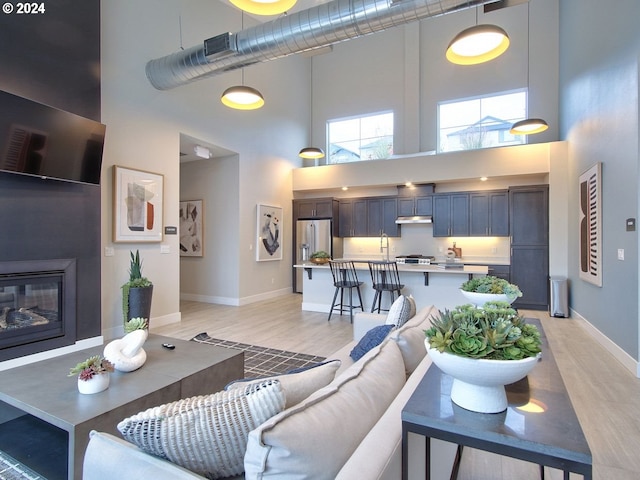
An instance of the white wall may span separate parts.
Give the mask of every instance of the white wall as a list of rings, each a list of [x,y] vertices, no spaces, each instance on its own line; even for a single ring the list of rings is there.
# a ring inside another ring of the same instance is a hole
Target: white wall
[[[111,234],[112,164],[164,174],[164,226],[178,226],[178,205],[180,197],[179,142],[180,132],[238,153],[239,160],[234,201],[238,209],[237,237],[224,237],[217,248],[236,253],[235,261],[237,298],[252,298],[289,285],[290,259],[289,248],[290,234],[284,238],[285,257],[282,262],[255,262],[253,252],[248,249],[255,242],[255,205],[259,202],[282,205],[290,219],[291,187],[291,168],[300,164],[296,154],[307,141],[308,108],[288,98],[309,98],[308,59],[294,57],[245,68],[245,83],[260,89],[267,102],[263,109],[251,112],[232,111],[221,104],[218,99],[224,89],[241,81],[240,71],[230,72],[168,91],[156,91],[146,79],[144,67],[147,61],[178,51],[181,47],[180,20],[182,25],[182,46],[189,47],[221,32],[240,30],[241,12],[220,2],[200,0],[111,0],[102,4],[102,120],[107,126],[102,185],[102,247],[114,247],[115,255],[102,260],[102,289],[103,333],[108,337],[119,334],[122,320],[120,311],[121,297],[120,287],[127,279],[129,250],[139,248],[144,262],[143,273],[154,282],[154,297],[152,307],[152,325],[179,319],[179,282],[180,270],[178,236],[166,235],[162,243],[170,248],[171,254],[160,254],[160,244],[113,244]],[[212,295],[234,295],[227,292],[212,292]],[[245,26],[252,20],[245,17]],[[279,282],[270,283],[274,276]]]

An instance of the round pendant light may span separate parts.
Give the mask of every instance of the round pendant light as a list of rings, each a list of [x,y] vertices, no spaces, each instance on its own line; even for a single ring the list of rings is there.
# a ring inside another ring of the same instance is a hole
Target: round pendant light
[[[519,121],[513,124],[509,132],[514,135],[526,135],[539,133],[544,131],[548,129],[548,125],[546,121],[542,119],[536,118],[532,118]]]
[[[297,0],[230,0],[231,3],[242,10],[257,15],[277,15],[288,11],[295,5]]]
[[[486,62],[498,57],[508,49],[510,42],[508,35],[503,29],[497,26],[485,24],[471,27],[459,33],[452,41],[449,45],[446,52],[446,57],[451,63],[462,65],[472,65]]]
[[[244,85],[240,86],[234,86],[226,89],[221,98],[221,102],[228,107],[241,110],[251,110],[261,108],[265,103],[262,94],[256,89]]]
[[[301,158],[310,159],[314,159],[323,158],[325,155],[324,151],[320,148],[316,147],[306,147],[300,150],[299,155]]]

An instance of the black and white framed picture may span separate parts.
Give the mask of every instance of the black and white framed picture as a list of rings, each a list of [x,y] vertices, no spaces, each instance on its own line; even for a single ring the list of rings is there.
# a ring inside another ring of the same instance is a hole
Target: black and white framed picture
[[[257,228],[256,261],[282,260],[282,233],[283,225],[282,220],[283,210],[281,207],[257,204]]]
[[[579,275],[582,280],[589,282],[600,287],[602,286],[602,205],[601,186],[602,164],[599,162],[580,175],[579,180],[579,242],[580,268]]]
[[[191,200],[189,201],[181,201],[179,210],[180,216],[180,256],[199,257],[204,257],[204,224],[203,226],[204,211],[203,200]]]

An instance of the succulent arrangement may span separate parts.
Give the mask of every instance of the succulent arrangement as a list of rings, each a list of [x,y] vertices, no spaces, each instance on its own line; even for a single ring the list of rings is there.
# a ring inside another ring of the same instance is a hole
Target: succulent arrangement
[[[323,251],[316,251],[311,254],[310,258],[328,259],[331,257],[330,256],[327,252]]]
[[[114,365],[108,360],[99,355],[91,357],[84,361],[77,364],[75,367],[71,368],[68,376],[73,376],[78,375],[80,380],[88,381],[94,377],[94,375],[102,374],[114,371]]]
[[[136,317],[129,320],[130,321],[125,321],[124,326],[125,333],[130,333],[136,330],[144,330],[148,328],[148,323],[146,319],[141,317]]]
[[[129,280],[121,287],[123,294],[122,305],[125,322],[127,321],[129,312],[129,292],[131,288],[148,287],[153,286],[152,282],[142,275],[142,263],[138,249],[135,254],[130,250],[130,257]]]
[[[518,286],[510,283],[507,280],[493,276],[488,275],[483,277],[475,277],[463,283],[460,288],[465,291],[470,292],[496,294],[504,294],[511,299],[514,299],[523,295]]]
[[[482,307],[478,308],[469,304],[455,307],[452,311],[448,310],[440,311],[440,318],[431,317],[431,327],[425,331],[430,347],[439,351],[475,359],[517,360],[536,356],[541,350],[541,341],[539,329],[534,325],[526,323],[524,317],[520,316],[507,302],[497,302],[488,302]]]

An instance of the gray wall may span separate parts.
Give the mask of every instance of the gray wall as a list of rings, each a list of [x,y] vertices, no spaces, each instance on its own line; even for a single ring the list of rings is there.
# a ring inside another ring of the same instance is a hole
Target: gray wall
[[[638,88],[638,63],[640,48],[640,30],[637,22],[640,17],[640,3],[636,0],[620,0],[610,3],[593,0],[561,0],[560,5],[560,61],[561,135],[569,143],[569,224],[576,227],[569,229],[570,273],[572,298],[571,307],[632,357],[638,359],[638,249],[637,232],[625,232],[625,219],[638,216],[638,167],[639,153]],[[603,226],[603,284],[600,288],[580,280],[578,274],[578,247],[577,184],[579,175],[597,162],[602,162]],[[617,251],[622,247],[625,251],[625,261],[617,261]]]

